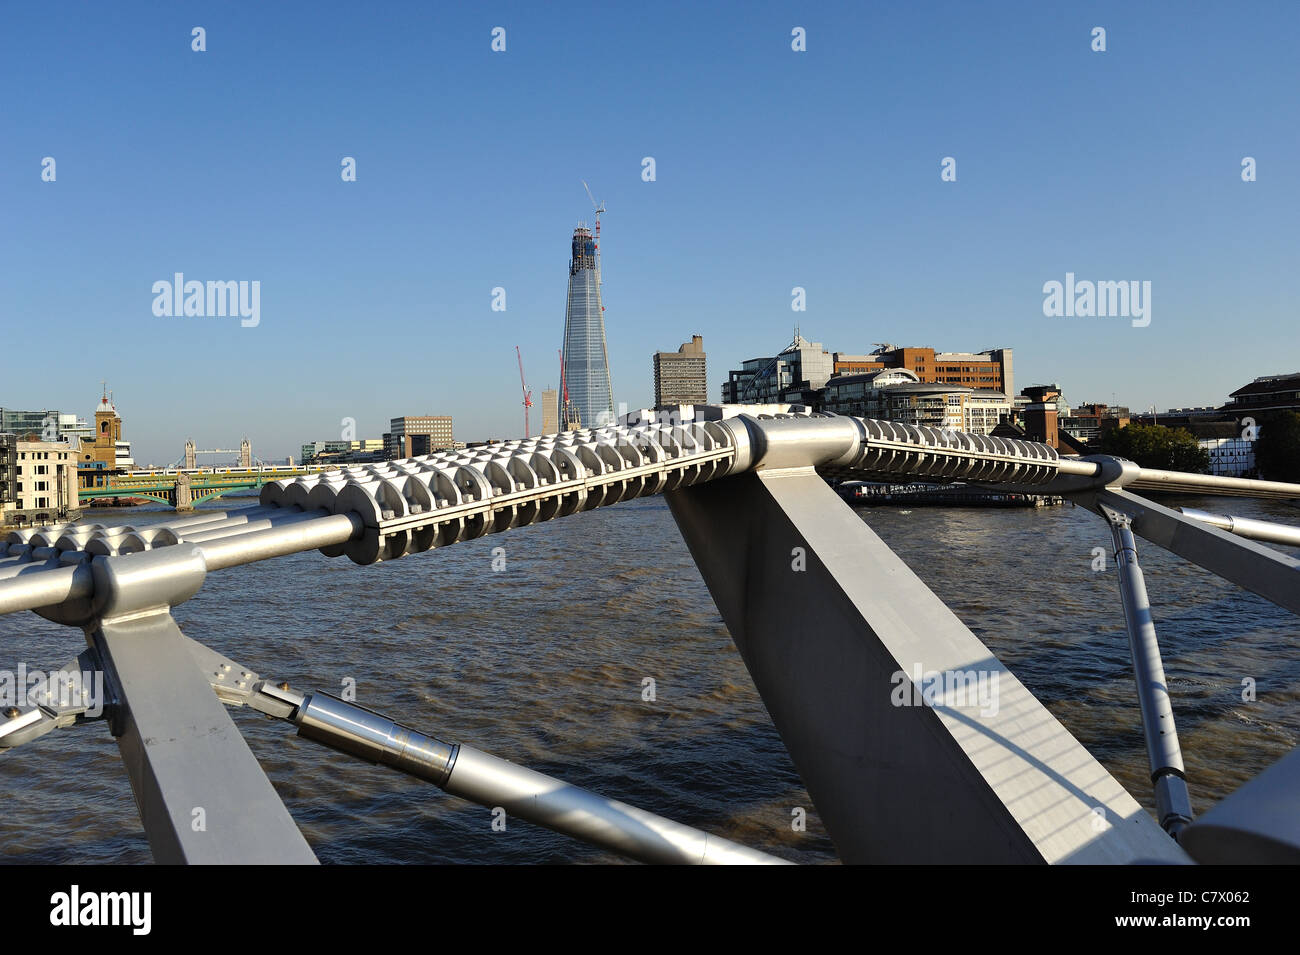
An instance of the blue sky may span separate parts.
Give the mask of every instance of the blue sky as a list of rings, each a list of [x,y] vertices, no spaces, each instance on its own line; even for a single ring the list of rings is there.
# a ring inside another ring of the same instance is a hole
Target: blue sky
[[[1014,347],[1017,385],[1057,380],[1070,398],[1164,407],[1218,403],[1251,377],[1300,369],[1296,316],[1300,60],[1293,47],[1300,16],[1296,3],[706,4],[223,4],[9,4],[0,47],[0,405],[90,413],[107,378],[140,461],[171,462],[189,437],[204,447],[233,447],[247,434],[260,458],[283,458],[306,440],[338,438],[345,416],[376,438],[397,414],[452,414],[462,440],[523,433],[514,345],[520,345],[534,392],[557,383],[571,227],[592,212],[581,179],[603,200],[605,306],[615,400],[636,408],[652,401],[651,353],[704,335],[714,400],[728,368],[788,344],[794,327],[833,350],[864,353],[877,341],[960,350]],[[1082,279],[1151,281],[1152,324],[1136,329],[1125,319],[1044,317],[1042,284],[1070,271]],[[152,285],[181,271],[188,279],[260,281],[261,320],[154,316]],[[957,159],[957,182],[940,182],[942,157]],[[1257,159],[1258,182],[1241,182],[1242,157]],[[1090,50],[1092,27],[1106,27],[1107,52]],[[356,157],[357,182],[340,180],[342,157]],[[806,28],[807,52],[791,51],[792,27]],[[807,289],[807,311],[791,311],[792,287]],[[207,52],[191,51],[192,27],[205,27]],[[506,52],[490,50],[494,26],[506,27]],[[44,156],[56,158],[57,181],[41,181]],[[507,311],[491,311],[491,291],[506,288]],[[641,180],[644,156],[656,158],[656,182]]]

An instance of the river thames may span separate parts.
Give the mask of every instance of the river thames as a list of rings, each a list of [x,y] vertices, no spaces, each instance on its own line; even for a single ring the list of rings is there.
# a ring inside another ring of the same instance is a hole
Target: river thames
[[[199,594],[173,612],[183,631],[240,663],[303,689],[336,693],[355,680],[356,702],[447,741],[463,742],[597,792],[802,863],[834,862],[835,852],[661,498],[648,498],[364,568],[313,552],[212,573]],[[1088,511],[1070,505],[1036,509],[873,508],[856,511],[1145,806],[1153,806],[1114,566],[1095,572],[1093,548],[1111,549],[1106,525]],[[1293,615],[1139,539],[1195,811],[1201,812],[1286,753],[1300,741],[1300,668]],[[322,863],[538,863],[618,861],[605,852],[518,820],[494,832],[491,812],[417,781],[298,739],[290,725],[242,708],[231,713]],[[0,758],[6,809],[0,821],[0,857],[9,862],[149,862],[151,858],[116,745],[102,723],[51,733]],[[84,647],[79,632],[28,614],[0,616],[0,668],[57,669]],[[1296,524],[1300,511],[1284,503],[1186,498],[1169,502]],[[139,508],[89,511],[87,521],[117,524],[164,518],[168,512]],[[209,830],[226,823],[218,808],[206,807]],[[205,506],[225,509],[253,502],[235,498]],[[654,681],[654,701],[643,699],[646,678]],[[805,831],[791,823],[805,809]],[[1256,699],[1242,698],[1251,680]]]

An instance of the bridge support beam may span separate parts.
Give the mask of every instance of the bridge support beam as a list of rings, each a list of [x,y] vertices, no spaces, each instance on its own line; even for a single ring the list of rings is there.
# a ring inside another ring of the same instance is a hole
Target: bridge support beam
[[[668,493],[671,510],[778,730],[842,858],[847,862],[996,863],[1030,862],[1077,863],[1188,862],[1189,858],[1102,766],[810,468],[754,472]]]
[[[112,698],[109,716],[155,861],[161,864],[315,864],[316,858],[197,663],[169,608],[197,592],[206,572],[199,549],[178,545],[160,550],[107,559],[94,567],[94,601],[101,615],[86,627],[89,640],[105,665],[105,684]]]
[[[1294,613],[1300,614],[1300,560],[1264,544],[1238,536],[1122,489],[1107,488],[1065,494],[1068,498],[1106,518],[1106,508],[1126,514],[1134,533]]]

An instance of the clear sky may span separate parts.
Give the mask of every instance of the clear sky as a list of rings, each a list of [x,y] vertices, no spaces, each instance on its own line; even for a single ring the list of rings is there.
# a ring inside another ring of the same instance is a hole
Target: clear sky
[[[540,421],[540,390],[557,383],[571,229],[592,213],[581,179],[609,206],[602,219],[606,317],[615,400],[637,408],[652,401],[651,354],[703,334],[714,401],[729,368],[787,345],[795,327],[833,351],[868,352],[877,341],[957,350],[1014,347],[1017,386],[1056,380],[1072,402],[1114,400],[1136,407],[1216,404],[1254,376],[1300,370],[1296,330],[1300,196],[1300,4],[1276,3],[1031,3],[673,4],[7,3],[0,19],[0,405],[91,413],[107,378],[140,462],[176,460],[185,440],[231,449],[247,434],[260,458],[282,458],[307,440],[339,438],[343,418],[356,418],[359,437],[378,437],[398,414],[453,414],[458,439],[521,436],[523,422],[514,346],[521,346]],[[1078,279],[1151,281],[1151,325],[1140,329],[1123,318],[1045,318],[1043,284]],[[178,272],[195,281],[260,281],[260,320],[155,316],[153,284]],[[956,159],[956,182],[940,181],[942,158]],[[357,181],[341,181],[341,160],[355,157]],[[806,288],[806,312],[791,311],[793,287]],[[1257,182],[1241,181],[1245,156],[1257,160]],[[806,29],[806,52],[791,50],[793,27]],[[194,26],[206,29],[206,52],[191,50]],[[1106,28],[1106,52],[1092,51],[1094,26]],[[492,288],[506,289],[506,311],[492,311]],[[496,26],[506,28],[506,52],[491,51]],[[42,181],[42,159],[55,158],[56,181]],[[643,157],[655,158],[655,182],[642,181]]]

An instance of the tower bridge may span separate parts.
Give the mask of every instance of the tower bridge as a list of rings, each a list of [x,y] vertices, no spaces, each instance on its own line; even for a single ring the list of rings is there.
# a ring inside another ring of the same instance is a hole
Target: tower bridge
[[[224,570],[313,549],[365,565],[421,553],[661,492],[836,848],[846,862],[1114,863],[1271,862],[1300,860],[1300,748],[1198,817],[1193,807],[1135,539],[1142,537],[1294,612],[1300,612],[1299,561],[1264,544],[1300,542],[1296,528],[1167,508],[1139,492],[1164,491],[1270,498],[1300,498],[1300,485],[1151,470],[1112,456],[1062,457],[1050,445],[855,418],[804,414],[586,430],[280,479],[264,484],[257,505],[116,528],[72,524],[12,532],[0,548],[0,614],[26,610],[84,631],[89,647],[64,669],[103,671],[110,704],[98,714],[77,697],[12,706],[0,721],[0,749],[33,743],[52,730],[106,720],[116,739],[157,862],[316,862],[314,855],[224,709],[244,705],[295,728],[299,736],[432,783],[453,794],[646,862],[775,862],[779,859],[453,742],[225,657],[183,634],[171,612]],[[826,478],[967,483],[1012,492],[1063,495],[1097,515],[1111,531],[1156,808],[1154,819],[877,535],[830,489]],[[977,672],[997,677],[998,707],[953,695],[927,696],[919,674]],[[197,805],[237,810],[243,824],[217,841],[191,830],[190,808]],[[898,674],[925,705],[894,706]]]
[[[193,440],[186,440],[182,457],[173,463],[172,467],[182,467],[188,470],[194,470],[198,465],[198,457],[203,456],[212,456],[224,454],[237,455],[236,463],[239,468],[248,469],[253,466],[254,461],[249,440],[245,438],[241,440],[239,449],[210,449],[198,450]]]

